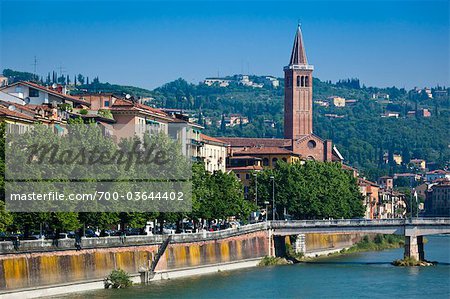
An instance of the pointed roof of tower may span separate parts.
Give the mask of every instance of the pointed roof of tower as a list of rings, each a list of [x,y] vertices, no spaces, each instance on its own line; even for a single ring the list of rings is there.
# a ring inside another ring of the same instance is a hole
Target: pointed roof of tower
[[[292,51],[289,65],[306,65],[308,64],[304,46],[303,41],[301,29],[299,24],[297,28],[297,31],[295,36],[294,43]]]

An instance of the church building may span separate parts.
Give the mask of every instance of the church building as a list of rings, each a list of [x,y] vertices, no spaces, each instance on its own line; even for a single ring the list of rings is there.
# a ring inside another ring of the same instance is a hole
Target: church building
[[[289,63],[284,69],[284,139],[278,138],[236,138],[220,137],[221,140],[230,145],[230,156],[254,155],[255,152],[278,152],[281,148],[285,155],[289,152],[291,156],[299,157],[303,160],[328,161],[337,161],[342,162],[343,158],[331,140],[325,140],[321,138],[313,133],[313,74],[314,67],[308,63],[301,30],[300,26],[298,26],[295,37]],[[277,158],[272,155],[272,160]],[[273,161],[269,161],[271,166]]]

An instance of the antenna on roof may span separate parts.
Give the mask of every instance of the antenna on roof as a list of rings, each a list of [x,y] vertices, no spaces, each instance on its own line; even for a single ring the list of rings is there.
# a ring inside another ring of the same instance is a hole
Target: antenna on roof
[[[33,64],[32,64],[34,68],[33,67],[34,73],[32,74],[36,75],[37,70],[37,66],[38,62],[37,63],[37,58],[38,57],[34,56],[34,60]]]

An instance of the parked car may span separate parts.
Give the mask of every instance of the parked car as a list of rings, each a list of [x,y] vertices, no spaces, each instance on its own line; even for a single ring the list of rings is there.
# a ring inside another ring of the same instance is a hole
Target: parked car
[[[183,232],[186,233],[193,233],[194,229],[194,224],[191,222],[184,222],[182,226],[183,228]]]
[[[220,227],[217,225],[216,224],[212,225],[209,229],[209,231],[213,232],[211,231],[216,231],[220,230]]]
[[[138,235],[142,234],[141,233],[141,230],[138,228],[127,228],[125,232],[127,236]]]
[[[8,237],[7,233],[3,232],[0,232],[0,241],[4,241],[8,240],[9,236]]]
[[[165,226],[164,224],[163,230],[163,234],[175,234],[176,232],[176,226],[173,224],[166,224]]]
[[[99,237],[92,229],[88,229],[86,230],[85,231],[85,237],[90,238],[94,238]]]

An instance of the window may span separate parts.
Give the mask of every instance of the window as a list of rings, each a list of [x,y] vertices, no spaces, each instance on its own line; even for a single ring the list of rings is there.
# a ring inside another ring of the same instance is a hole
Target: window
[[[300,76],[297,76],[297,80],[296,84],[298,88],[300,85],[300,79],[301,81]]]
[[[309,76],[306,76],[305,79],[305,86],[308,87],[309,87]]]
[[[276,164],[278,159],[277,158],[273,158],[272,161],[272,166],[275,166]]]
[[[110,106],[110,102],[108,101],[104,101],[104,107],[109,107]]]
[[[283,162],[287,162],[287,160],[284,156],[284,158],[282,158]]]
[[[313,140],[309,140],[307,144],[308,148],[312,149],[316,147],[316,142]]]
[[[250,178],[250,174],[247,173],[246,175],[246,179],[249,180]]]
[[[29,88],[29,97],[39,97],[39,92],[38,90],[33,88]]]
[[[22,86],[16,86],[15,89],[16,94],[17,93],[21,93],[22,91]]]
[[[269,166],[269,159],[268,158],[264,158],[263,161],[263,166]]]

